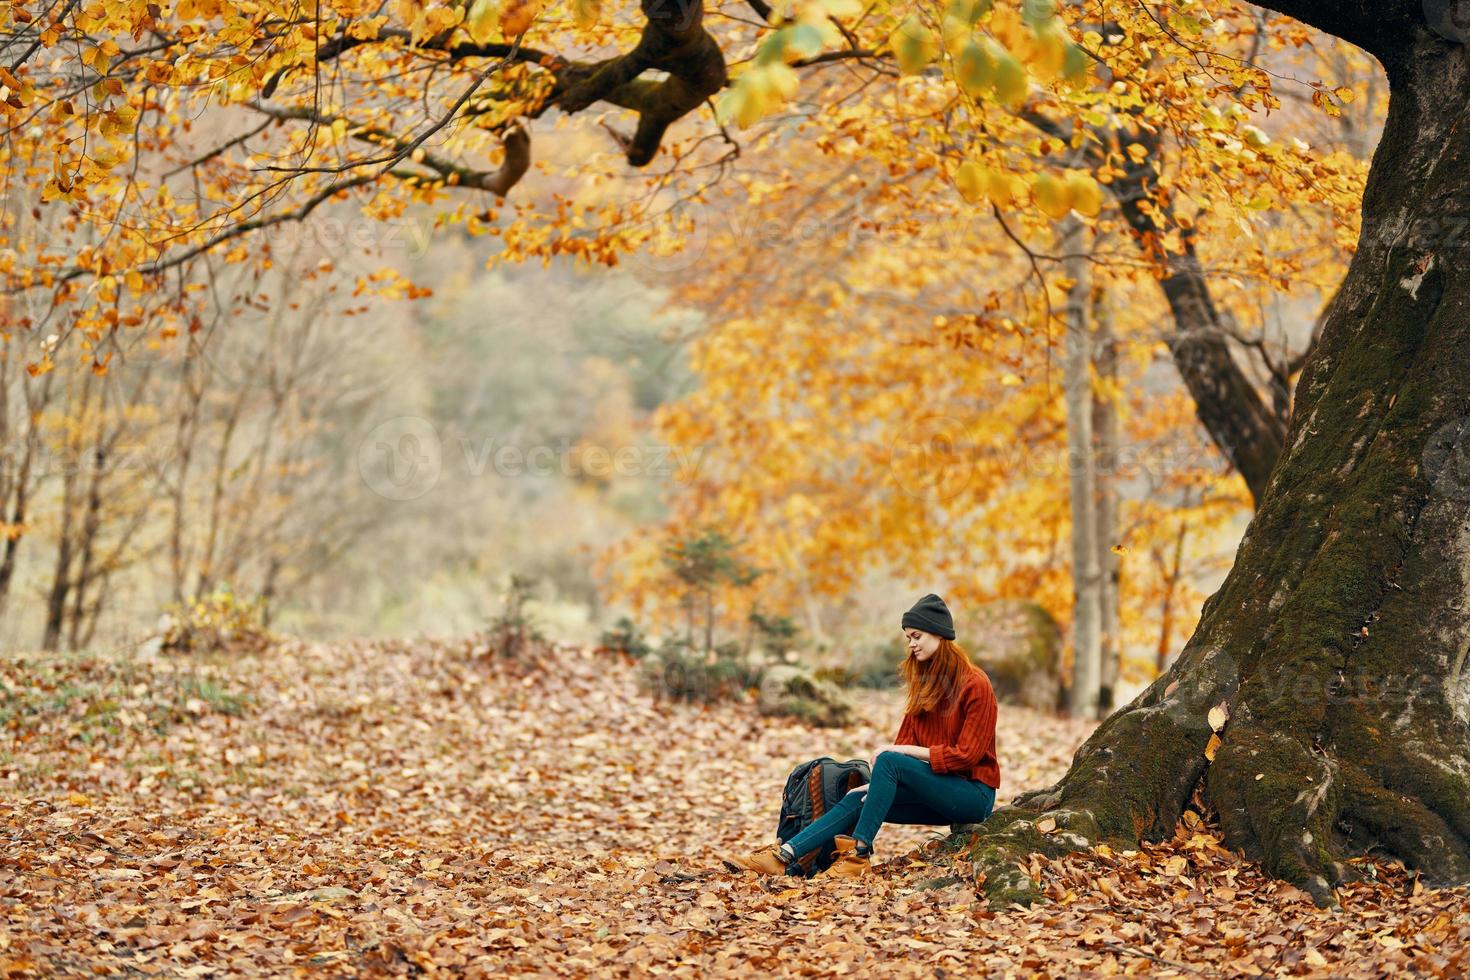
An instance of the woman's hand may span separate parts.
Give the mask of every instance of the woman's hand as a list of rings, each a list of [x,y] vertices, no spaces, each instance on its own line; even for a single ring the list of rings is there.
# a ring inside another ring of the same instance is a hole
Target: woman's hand
[[[912,745],[886,744],[878,747],[874,752],[870,760],[870,770],[875,767],[878,755],[886,751],[912,756],[926,762],[930,761],[929,749],[920,746]]]
[[[873,753],[869,761],[870,765],[870,769],[876,766],[877,756],[883,752],[888,751],[898,752],[904,754],[910,754],[906,750],[913,747],[890,744],[886,744],[878,747]]]

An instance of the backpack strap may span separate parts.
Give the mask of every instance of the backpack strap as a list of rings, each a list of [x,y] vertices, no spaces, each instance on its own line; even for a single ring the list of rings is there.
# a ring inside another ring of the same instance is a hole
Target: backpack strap
[[[823,787],[823,765],[819,763],[812,766],[808,776],[808,794],[812,809],[812,820],[815,821],[825,814],[826,808]]]

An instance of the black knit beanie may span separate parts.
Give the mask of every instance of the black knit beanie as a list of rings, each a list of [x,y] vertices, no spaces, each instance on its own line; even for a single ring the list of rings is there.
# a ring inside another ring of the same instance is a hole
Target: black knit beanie
[[[930,593],[921,598],[916,604],[903,615],[901,625],[903,629],[917,628],[951,640],[956,637],[951,613],[942,599],[936,594]]]

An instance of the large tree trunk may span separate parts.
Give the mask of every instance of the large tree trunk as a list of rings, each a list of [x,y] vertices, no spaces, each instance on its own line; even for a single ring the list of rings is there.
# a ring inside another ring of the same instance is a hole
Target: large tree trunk
[[[1285,446],[1223,586],[1205,602],[1198,628],[1169,672],[1098,726],[1059,783],[995,812],[977,841],[976,858],[995,873],[986,891],[1027,896],[1028,883],[1009,860],[1021,849],[1053,853],[1101,840],[1161,839],[1169,835],[1197,788],[1218,817],[1227,842],[1325,904],[1334,904],[1333,886],[1352,877],[1343,859],[1370,851],[1395,855],[1432,885],[1470,882],[1470,359],[1470,256],[1464,232],[1470,211],[1470,126],[1458,125],[1470,107],[1470,49],[1427,30],[1419,4],[1361,6],[1281,0],[1282,9],[1371,49],[1386,66],[1392,94],[1385,129],[1366,187],[1359,247],[1302,377]],[[1213,763],[1206,759],[1209,708],[1224,703],[1229,713]],[[1061,831],[1039,836],[1032,821],[1047,809]]]

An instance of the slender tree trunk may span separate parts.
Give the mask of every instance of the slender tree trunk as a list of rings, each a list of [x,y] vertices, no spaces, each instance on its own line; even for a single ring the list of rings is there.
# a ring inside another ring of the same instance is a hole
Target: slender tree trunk
[[[48,651],[56,650],[60,644],[65,623],[67,599],[74,584],[72,568],[76,543],[74,529],[84,447],[90,428],[91,395],[93,388],[90,375],[82,375],[80,408],[76,407],[74,398],[67,398],[66,411],[75,413],[64,441],[67,451],[60,504],[61,518],[58,533],[56,558],[47,597],[42,649]]]
[[[1175,228],[1184,246],[1183,254],[1171,253],[1161,257],[1169,272],[1158,281],[1173,315],[1175,331],[1166,338],[1170,352],[1195,406],[1197,417],[1225,458],[1241,473],[1258,507],[1267,481],[1282,448],[1284,426],[1232,356],[1228,342],[1231,326],[1215,303],[1194,248],[1194,228]],[[1170,230],[1154,221],[1161,209],[1141,210],[1142,201],[1154,202],[1155,152],[1139,164],[1126,164],[1127,175],[1115,189],[1121,212],[1147,252],[1161,248],[1164,235]],[[1145,132],[1137,139],[1157,151],[1158,135]],[[1173,213],[1166,205],[1163,214]]]
[[[1096,479],[1097,485],[1096,529],[1097,559],[1100,575],[1100,641],[1101,673],[1098,709],[1103,715],[1112,710],[1121,666],[1120,591],[1121,561],[1115,550],[1118,522],[1118,465],[1122,439],[1120,414],[1114,397],[1117,383],[1117,347],[1112,322],[1112,313],[1105,288],[1097,287],[1092,294],[1092,315],[1096,339],[1093,354],[1099,380],[1106,388],[1093,399],[1092,409],[1097,451]]]
[[[28,509],[36,459],[40,452],[41,438],[38,421],[42,411],[50,402],[56,373],[48,372],[42,379],[40,387],[25,386],[25,410],[24,447],[19,465],[9,483],[9,515],[0,512],[0,521],[4,521],[10,528],[4,536],[3,555],[0,555],[0,613],[4,613],[17,565],[19,548],[26,533],[23,529],[30,513]],[[0,504],[7,503],[6,498],[0,497]]]
[[[1109,158],[1105,149],[1118,143],[1139,145],[1146,151],[1139,160],[1108,161],[1124,173],[1109,185],[1119,210],[1143,253],[1166,271],[1157,280],[1172,316],[1173,332],[1166,339],[1175,364],[1195,406],[1197,418],[1223,456],[1239,470],[1257,505],[1282,446],[1285,429],[1284,417],[1272,410],[1230,351],[1234,325],[1216,303],[1195,251],[1195,229],[1178,224],[1171,205],[1157,206],[1158,177],[1169,165],[1161,133],[1156,127],[1131,124],[1120,128],[1093,127],[1095,139],[1081,155],[1090,166],[1100,166]],[[1070,143],[1071,129],[1041,112],[1026,110],[1021,115],[1039,129]],[[1174,234],[1184,245],[1183,254],[1162,252],[1163,240]],[[1104,36],[1123,36],[1123,29],[1110,21],[1095,25]],[[1104,67],[1099,76],[1105,85],[1114,79]],[[1134,107],[1128,115],[1142,116],[1143,107]]]
[[[1284,447],[1225,581],[1205,603],[1196,630],[1169,672],[1103,722],[1079,750],[1068,773],[1053,787],[1024,795],[986,821],[975,852],[988,892],[1026,894],[1033,886],[1005,863],[1020,849],[1055,853],[1094,841],[1167,838],[1196,791],[1218,817],[1226,842],[1326,905],[1335,903],[1334,886],[1355,876],[1346,858],[1373,850],[1398,857],[1433,886],[1470,882],[1470,459],[1470,252],[1465,246],[1470,196],[1470,48],[1430,31],[1421,4],[1359,5],[1313,0],[1272,0],[1271,5],[1370,49],[1387,68],[1391,94],[1387,120],[1366,187],[1360,240],[1339,296],[1303,370]],[[1229,709],[1213,761],[1205,758],[1211,706]],[[1049,810],[1058,832],[1038,835],[1033,820]]]
[[[283,564],[282,558],[274,555],[268,560],[259,595],[262,600],[262,616],[261,625],[269,629],[272,623],[280,574]]]
[[[714,618],[713,599],[713,591],[708,589],[705,593],[705,652],[707,657],[713,652],[713,622]]]
[[[1164,594],[1161,604],[1159,637],[1156,647],[1156,674],[1162,674],[1170,665],[1171,641],[1177,593],[1183,566],[1183,551],[1187,533],[1187,523],[1181,519],[1175,540],[1171,559],[1166,562],[1162,549],[1156,549],[1154,555],[1164,587]]]
[[[73,505],[71,489],[75,478],[67,476],[62,499],[62,519],[51,585],[47,594],[44,629],[41,644],[42,650],[53,651],[58,648],[64,623],[66,602],[70,587],[69,573],[72,560],[72,513]]]
[[[71,649],[78,649],[88,594],[94,568],[94,561],[102,520],[102,492],[108,449],[99,443],[87,455],[90,463],[87,495],[81,530],[79,536],[77,570],[72,583],[72,609],[68,634],[68,643]]]
[[[5,611],[16,567],[19,548],[25,533],[22,529],[28,516],[28,507],[33,465],[38,448],[37,434],[33,423],[27,426],[26,440],[21,459],[11,483],[9,498],[9,514],[0,513],[0,520],[6,523],[6,532],[4,536],[3,553],[0,557],[0,614]]]
[[[1098,564],[1096,522],[1096,478],[1093,452],[1090,327],[1088,314],[1089,278],[1084,250],[1085,238],[1081,221],[1071,214],[1064,222],[1060,245],[1066,255],[1065,274],[1071,281],[1065,311],[1064,390],[1067,416],[1072,532],[1072,574],[1074,589],[1073,642],[1074,655],[1069,709],[1074,717],[1090,718],[1097,717],[1101,671],[1100,627],[1101,623],[1101,576]]]
[[[809,635],[813,643],[820,647],[826,644],[828,640],[828,636],[821,619],[821,611],[812,593],[809,580],[803,575],[799,580],[807,621],[807,627]]]
[[[193,354],[180,365],[181,381],[180,408],[175,430],[175,451],[177,466],[171,493],[172,510],[169,542],[173,600],[182,604],[186,598],[187,557],[185,540],[188,503],[188,489],[195,445],[201,419],[201,405],[206,381],[201,380],[196,384],[191,383]]]

